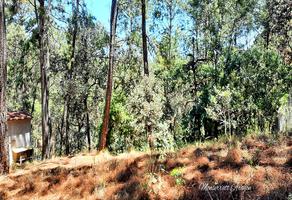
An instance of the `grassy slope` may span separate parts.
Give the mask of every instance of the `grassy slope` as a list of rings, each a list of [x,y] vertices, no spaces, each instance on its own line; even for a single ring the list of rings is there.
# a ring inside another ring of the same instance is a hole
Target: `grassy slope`
[[[276,140],[264,136],[245,138],[231,147],[228,146],[226,141],[186,147],[177,152],[167,153],[162,155],[136,152],[116,156],[112,156],[107,153],[101,153],[97,155],[81,155],[70,158],[57,158],[42,162],[29,164],[23,169],[18,169],[6,176],[0,177],[0,200],[5,199],[89,199],[166,199],[258,199],[287,199],[292,190],[291,160],[292,142],[291,137],[281,137]],[[205,191],[200,189],[201,183],[208,183],[210,187],[215,185],[250,186],[251,190],[246,191],[236,190],[213,190]]]

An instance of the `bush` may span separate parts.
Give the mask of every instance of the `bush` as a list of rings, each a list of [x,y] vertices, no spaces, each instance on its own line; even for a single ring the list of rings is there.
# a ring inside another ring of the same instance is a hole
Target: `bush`
[[[154,77],[150,76],[151,77],[144,77],[140,82],[134,89],[129,98],[127,104],[127,110],[133,115],[133,119],[131,122],[131,126],[134,131],[133,133],[135,137],[133,137],[134,146],[140,149],[144,149],[147,144],[147,139],[149,135],[154,136],[154,145],[156,149],[172,149],[174,145],[173,137],[168,131],[169,126],[168,122],[162,119],[163,115],[163,110],[165,99],[163,91],[162,83]]]

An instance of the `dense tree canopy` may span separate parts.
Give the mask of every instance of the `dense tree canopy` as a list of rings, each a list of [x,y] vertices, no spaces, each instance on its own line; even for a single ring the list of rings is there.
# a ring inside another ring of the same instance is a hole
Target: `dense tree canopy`
[[[107,134],[107,148],[114,152],[121,152],[132,149],[148,149],[149,131],[153,136],[155,149],[171,149],[193,141],[217,137],[221,134],[245,134],[252,131],[271,132],[276,131],[278,111],[281,105],[285,103],[292,83],[291,48],[291,3],[287,0],[223,0],[169,0],[159,1],[121,0],[117,2],[118,11],[115,43],[106,28],[88,11],[84,0],[69,1],[65,0],[39,1],[15,1],[7,0],[6,9],[8,79],[7,84],[7,104],[9,110],[22,110],[30,112],[33,116],[33,140],[36,147],[46,138],[49,150],[55,155],[76,153],[86,149],[97,148],[102,128],[109,63],[111,65],[113,84],[110,110]],[[45,86],[49,95],[46,103],[50,107],[44,107],[44,90]],[[42,134],[42,118],[48,129]],[[47,9],[43,10],[42,1]],[[43,31],[41,25],[45,26]]]

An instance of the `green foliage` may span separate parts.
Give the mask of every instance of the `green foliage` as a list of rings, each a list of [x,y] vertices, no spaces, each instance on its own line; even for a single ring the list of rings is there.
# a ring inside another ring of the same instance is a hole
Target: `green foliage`
[[[170,175],[174,177],[180,177],[182,174],[184,168],[180,167],[176,168],[175,167],[172,171],[171,169]]]
[[[220,91],[215,88],[214,91],[214,96],[213,94],[210,98],[210,103],[206,109],[207,113],[207,114],[211,119],[216,120],[222,121],[223,124],[225,128],[225,134],[227,134],[227,128],[228,126],[230,131],[231,129],[232,124],[234,127],[234,121],[230,116],[232,111],[230,107],[231,99],[231,91],[228,89],[221,91]]]
[[[148,150],[148,137],[153,136],[155,150],[169,150],[196,141],[201,141],[212,138],[230,138],[229,134],[242,135],[251,132],[276,132],[277,118],[281,115],[289,116],[288,101],[292,81],[291,68],[291,49],[288,42],[291,35],[288,24],[288,10],[283,2],[246,0],[236,1],[232,0],[222,1],[178,0],[148,1],[147,12],[148,42],[150,77],[142,77],[142,57],[141,20],[140,1],[136,0],[130,4],[123,0],[119,3],[118,29],[115,60],[113,94],[111,105],[108,144],[109,151],[119,153],[133,149]],[[69,116],[69,140],[71,152],[75,154],[88,146],[88,134],[91,139],[91,147],[97,147],[102,122],[107,73],[109,35],[105,27],[90,14],[84,2],[80,2],[79,12],[75,18],[68,5],[61,1],[54,1],[48,29],[50,45],[50,66],[48,70],[50,97],[49,97],[52,131],[56,137],[57,154],[63,154],[64,138],[62,134],[64,122],[64,110],[65,96],[69,96],[68,110]],[[8,106],[10,110],[25,110],[33,113],[33,135],[34,145],[41,144],[41,124],[40,79],[37,20],[35,18],[34,6],[27,1],[19,3],[18,9],[11,7],[7,13],[8,81]],[[72,54],[73,25],[76,19],[78,27],[74,60],[71,60]]]
[[[155,144],[154,144],[157,149],[163,148],[164,149],[172,149],[173,145],[173,137],[168,131],[168,126],[167,121],[162,122],[163,112],[163,108],[165,99],[163,93],[163,89],[159,80],[155,79],[155,78],[151,76],[149,77],[144,77],[139,84],[138,83],[129,97],[127,104],[128,109],[134,117],[131,123],[132,128],[133,127],[135,136],[134,141],[135,146],[139,148],[147,145],[147,139],[150,134],[154,135],[155,139]]]
[[[113,97],[110,115],[110,123],[109,144],[109,149],[115,152],[123,152],[127,150],[132,150],[130,149],[134,148],[133,140],[134,134],[133,136],[134,131],[133,127],[131,125],[131,121],[133,120],[133,116],[129,114],[124,104],[123,104],[125,97],[124,95],[116,95],[116,93]]]
[[[175,169],[171,170],[170,175],[174,177],[175,179],[176,184],[179,185],[183,185],[185,182],[183,178],[182,177],[184,168],[183,167],[179,167],[177,168],[173,168]]]

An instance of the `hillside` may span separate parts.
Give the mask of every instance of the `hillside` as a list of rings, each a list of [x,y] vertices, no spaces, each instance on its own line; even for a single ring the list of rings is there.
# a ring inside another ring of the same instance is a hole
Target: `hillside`
[[[96,155],[92,154],[80,155],[71,158],[67,157],[56,158],[37,163],[29,163],[22,169],[16,169],[7,176],[0,177],[0,199],[13,199],[18,200],[37,199],[114,199],[193,199],[287,199],[292,193],[291,155],[292,147],[291,137],[281,137],[276,140],[265,136],[246,138],[229,148],[225,142],[211,142],[194,146],[189,146],[178,151],[163,154],[135,152],[113,156],[106,152],[100,153]]]

